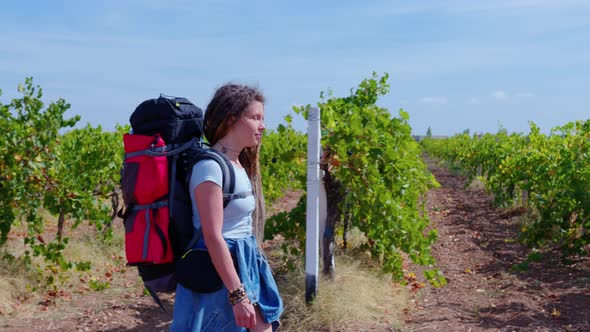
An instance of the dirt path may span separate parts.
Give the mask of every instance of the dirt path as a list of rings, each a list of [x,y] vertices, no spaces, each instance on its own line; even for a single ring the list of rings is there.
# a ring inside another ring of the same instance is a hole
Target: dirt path
[[[0,331],[12,332],[37,331],[107,331],[111,332],[120,331],[168,331],[172,319],[173,299],[173,294],[163,294],[161,297],[167,312],[162,311],[149,296],[145,296],[139,286],[124,286],[128,281],[137,279],[137,272],[130,269],[114,280],[110,289],[98,292],[89,291],[82,294],[74,294],[68,299],[57,299],[55,304],[47,306],[36,303],[26,304],[19,308],[18,314],[7,317],[0,316]]]
[[[452,175],[446,170],[431,166],[431,170],[442,187],[429,192],[427,207],[432,221],[439,231],[439,240],[433,247],[433,254],[448,280],[448,285],[440,289],[425,287],[419,291],[407,318],[407,328],[411,331],[590,331],[590,261],[587,257],[567,266],[561,264],[558,253],[547,253],[540,262],[531,263],[527,269],[514,269],[515,265],[523,262],[529,250],[514,241],[517,233],[519,213],[496,210],[491,205],[491,198],[481,189],[464,189],[465,179]]]

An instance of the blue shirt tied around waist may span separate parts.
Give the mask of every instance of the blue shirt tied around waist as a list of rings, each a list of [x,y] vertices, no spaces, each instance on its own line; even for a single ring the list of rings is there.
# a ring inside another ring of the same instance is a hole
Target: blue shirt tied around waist
[[[266,258],[259,250],[255,239],[252,235],[252,221],[251,214],[254,209],[254,199],[250,196],[251,202],[247,198],[231,201],[224,210],[224,224],[221,232],[231,253],[236,254],[239,278],[244,286],[251,301],[260,312],[265,322],[271,323],[275,332],[280,324],[278,320],[283,310],[283,304],[279,294],[277,286]],[[236,325],[232,306],[229,302],[228,295],[228,290],[224,287],[219,291],[211,293],[197,293],[177,284],[174,313],[171,331],[188,331],[215,332],[246,331],[246,329]],[[193,204],[193,223],[196,228],[200,227],[200,222],[193,195],[197,185],[205,181],[212,181],[221,186],[221,169],[217,163],[211,160],[204,160],[195,165],[190,183],[191,193]],[[251,190],[251,184],[244,169],[234,167],[236,174],[236,193]],[[202,238],[195,246],[195,250],[206,248]]]

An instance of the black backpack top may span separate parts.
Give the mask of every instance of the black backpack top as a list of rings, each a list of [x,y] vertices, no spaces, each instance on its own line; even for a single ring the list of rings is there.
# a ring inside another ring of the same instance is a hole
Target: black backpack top
[[[134,133],[148,135],[159,134],[167,144],[175,144],[187,142],[194,138],[199,138],[203,135],[204,119],[204,114],[202,110],[185,98],[179,97],[172,97],[161,94],[159,98],[155,99],[149,99],[139,104],[130,117],[130,123]]]

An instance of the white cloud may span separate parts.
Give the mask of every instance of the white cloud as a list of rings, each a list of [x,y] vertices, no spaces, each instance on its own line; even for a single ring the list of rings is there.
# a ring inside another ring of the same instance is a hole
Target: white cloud
[[[504,100],[508,99],[508,95],[506,92],[499,90],[491,93],[491,96],[496,99],[499,100]]]
[[[420,99],[419,99],[418,103],[425,104],[436,104],[443,105],[448,103],[448,99],[446,97],[442,96],[432,96],[428,97],[424,97]]]
[[[473,97],[469,99],[468,104],[480,104],[480,102],[478,98]]]
[[[516,97],[527,98],[531,98],[535,97],[535,94],[531,92],[520,92],[515,94]]]

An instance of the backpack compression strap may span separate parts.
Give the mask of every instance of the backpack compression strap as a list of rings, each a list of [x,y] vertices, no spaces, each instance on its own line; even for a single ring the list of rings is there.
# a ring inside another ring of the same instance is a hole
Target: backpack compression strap
[[[155,147],[143,150],[135,151],[136,152],[125,153],[125,159],[126,159],[142,155],[155,156],[171,156],[176,155],[191,147],[197,143],[197,139],[193,137],[193,139],[183,144],[175,144],[167,145],[160,147]]]
[[[168,247],[166,239],[164,232],[156,222],[152,223],[152,217],[155,221],[156,215],[158,210],[163,207],[168,206],[168,200],[162,200],[151,204],[141,205],[133,205],[131,210],[137,212],[141,211],[145,211],[146,219],[146,229],[144,233],[143,245],[142,252],[142,259],[147,259],[148,252],[148,248],[150,229],[153,225],[155,231],[161,243],[163,250],[162,258],[166,257]]]

